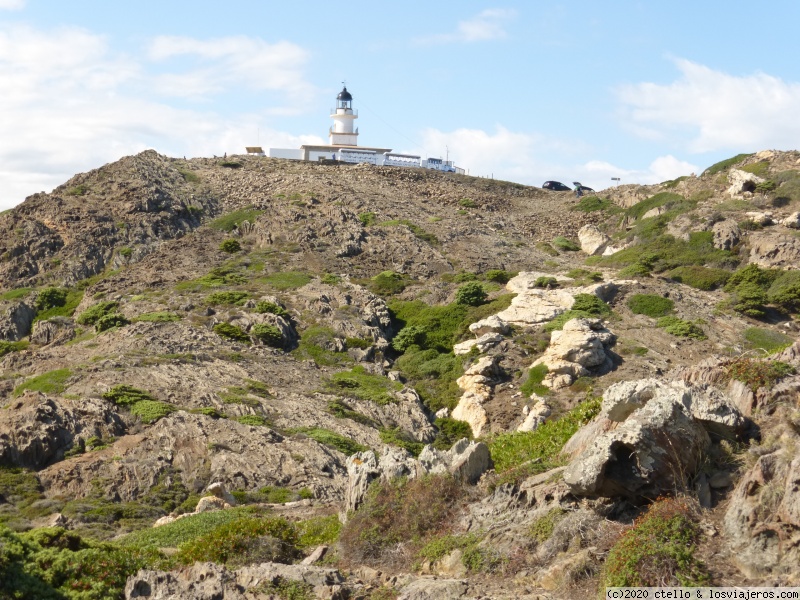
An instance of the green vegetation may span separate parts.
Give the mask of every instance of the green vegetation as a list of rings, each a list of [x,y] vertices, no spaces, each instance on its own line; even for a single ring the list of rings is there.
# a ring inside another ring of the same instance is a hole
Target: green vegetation
[[[385,221],[378,224],[380,226],[386,227],[393,226],[405,226],[420,240],[434,246],[438,246],[439,242],[435,235],[427,232],[417,225],[406,219],[396,219],[394,220]]]
[[[200,178],[195,172],[185,169],[181,169],[177,169],[187,183],[200,183]]]
[[[618,273],[619,278],[625,278],[650,277],[650,268],[643,264],[637,262],[622,268]]]
[[[276,348],[282,348],[284,344],[284,340],[281,331],[277,326],[263,323],[259,323],[252,326],[251,330],[251,334],[257,339],[268,346]]]
[[[242,306],[249,298],[249,293],[240,291],[220,291],[207,295],[204,302],[209,305],[235,305]]]
[[[0,294],[0,301],[10,301],[19,299],[24,297],[34,289],[32,288],[24,287],[11,290]]]
[[[367,227],[375,223],[377,219],[375,212],[365,212],[358,215],[359,220],[364,227]]]
[[[393,271],[384,271],[371,278],[369,284],[369,289],[374,293],[380,295],[392,295],[400,293],[405,289],[409,281],[407,276],[401,274]]]
[[[147,322],[162,323],[173,322],[181,320],[181,316],[176,313],[165,311],[156,311],[158,312],[143,313],[136,317],[133,321],[142,322]]]
[[[568,271],[565,276],[575,280],[575,283],[584,283],[588,284],[602,281],[603,279],[602,273],[595,271],[590,271],[580,268],[575,268]]]
[[[296,289],[304,286],[310,282],[313,278],[309,275],[305,273],[297,271],[288,271],[286,272],[279,272],[270,274],[258,279],[259,282],[262,282],[278,290],[285,290]]]
[[[781,379],[796,372],[796,370],[790,365],[780,361],[762,360],[740,357],[727,366],[727,374],[731,378],[742,382],[749,386],[754,392],[763,387],[771,387]]]
[[[237,239],[229,238],[220,243],[219,249],[224,252],[232,254],[236,253],[241,251],[241,245]]]
[[[538,518],[531,524],[530,531],[531,538],[540,544],[546,542],[552,535],[556,525],[566,516],[566,511],[559,506],[557,506],[548,511],[546,514]]]
[[[72,375],[72,371],[67,368],[63,368],[44,373],[40,375],[32,377],[15,388],[13,392],[14,397],[20,396],[27,390],[38,392],[49,395],[58,395],[64,392],[67,386],[67,382]]]
[[[736,164],[753,155],[752,153],[745,153],[743,154],[739,154],[733,157],[714,164],[706,169],[703,173],[703,175],[713,175],[721,172]]]
[[[102,394],[102,397],[118,406],[130,408],[135,404],[141,401],[155,401],[155,398],[147,392],[125,384],[121,384],[113,387]]]
[[[631,311],[635,314],[641,314],[653,318],[665,316],[672,312],[674,308],[674,303],[671,299],[656,295],[646,294],[635,294],[628,299],[627,304]]]
[[[534,282],[535,287],[551,289],[549,288],[555,288],[559,286],[557,279],[555,277],[545,276],[539,276]]]
[[[571,209],[575,211],[587,212],[593,212],[607,210],[617,207],[613,202],[606,198],[601,198],[597,196],[583,196],[577,204]]]
[[[581,246],[577,243],[563,236],[559,236],[552,240],[552,245],[559,250],[564,251],[579,251]]]
[[[694,554],[702,533],[697,520],[696,511],[686,499],[669,498],[657,500],[642,518],[638,519],[634,525],[624,532],[610,551],[601,575],[601,586],[607,587],[652,586],[690,586],[709,585],[710,578],[705,566]]]
[[[143,423],[148,424],[154,423],[160,419],[177,410],[177,408],[170,404],[158,401],[143,400],[133,405],[130,409],[131,413],[139,417]]]
[[[52,308],[56,308],[65,306],[68,294],[68,289],[51,287],[43,290],[38,294],[34,305],[37,311],[43,311]]]
[[[658,319],[656,325],[672,335],[679,337],[686,337],[704,341],[707,337],[701,328],[696,324],[679,318],[674,316],[665,316]]]
[[[112,313],[99,317],[95,322],[95,329],[98,333],[117,327],[122,327],[130,323],[129,319],[118,313]]]
[[[363,445],[351,439],[330,430],[322,428],[314,428],[308,427],[306,428],[298,428],[290,431],[293,433],[298,433],[303,434],[319,443],[337,450],[348,456],[363,451],[369,450],[369,447]]]
[[[345,560],[370,565],[380,565],[385,559],[402,560],[396,551],[397,546],[402,543],[406,550],[405,554],[413,556],[413,551],[421,549],[430,540],[447,532],[459,508],[459,504],[464,492],[460,485],[451,477],[437,475],[417,478],[410,480],[396,479],[386,482],[376,481],[371,487],[364,503],[349,519],[341,532],[340,539],[341,553]]]
[[[381,441],[385,444],[397,446],[403,448],[415,457],[419,456],[425,445],[425,444],[414,440],[411,435],[399,428],[381,429],[380,436]]]
[[[740,170],[753,174],[759,177],[765,178],[768,174],[769,168],[769,161],[765,160],[756,162],[741,167]]]
[[[241,424],[249,426],[259,427],[260,426],[269,426],[267,419],[262,416],[258,415],[249,415],[241,415],[234,418],[234,420]]]
[[[757,318],[765,317],[767,304],[775,306],[780,310],[792,313],[800,311],[800,272],[794,271],[784,271],[777,269],[763,269],[754,264],[750,264],[732,274],[725,286],[725,291],[731,294],[728,303],[732,309],[747,315]]]
[[[260,301],[256,304],[255,311],[262,314],[269,313],[277,315],[286,319],[292,318],[289,312],[281,306],[275,303],[267,301]]]
[[[378,428],[379,424],[369,417],[352,409],[350,405],[340,399],[336,398],[328,403],[327,411],[337,418],[346,418],[371,427]]]
[[[71,317],[75,310],[82,300],[84,294],[83,290],[72,289],[67,291],[67,295],[63,305],[57,306],[52,306],[46,309],[38,311],[34,321],[43,321],[51,318],[60,316],[65,317]]]
[[[607,316],[611,314],[610,306],[593,294],[578,294],[574,296],[575,301],[571,309],[561,314],[545,325],[544,331],[549,332],[556,330],[561,330],[568,321],[577,318],[597,318]]]
[[[292,523],[281,517],[258,517],[254,516],[241,518],[218,526],[208,533],[189,540],[182,544],[174,558],[178,563],[190,565],[196,562],[204,562],[209,561],[230,566],[234,568],[248,564],[264,562],[289,562],[298,555],[298,530]]]
[[[642,218],[644,214],[655,208],[665,207],[668,210],[674,207],[679,206],[685,203],[684,197],[679,194],[668,192],[662,192],[639,202],[628,208],[625,212],[626,217],[637,220]]]
[[[155,528],[149,528],[136,531],[125,536],[119,541],[123,547],[151,548],[166,547],[177,547],[187,542],[210,533],[219,526],[258,514],[258,509],[251,507],[237,507],[227,510],[206,512],[195,515],[189,515],[177,521]]]
[[[17,352],[25,349],[28,347],[29,343],[26,341],[11,342],[0,340],[0,357],[1,357],[12,352]]]
[[[744,330],[743,337],[750,348],[764,350],[767,354],[772,354],[780,351],[791,345],[794,341],[794,339],[780,332],[767,329],[752,327]]]
[[[317,596],[312,585],[299,580],[292,580],[277,575],[274,579],[262,582],[247,592],[256,593],[260,597],[277,598],[281,600],[314,600]]]
[[[118,248],[117,252],[118,250],[119,255],[125,258],[129,258],[131,257],[133,253],[133,249],[129,247],[125,246],[122,247]]]
[[[284,504],[288,502],[296,501],[305,497],[313,497],[313,494],[306,488],[296,492],[290,488],[278,486],[264,486],[256,491],[251,492],[240,490],[235,490],[231,492],[235,499],[241,504],[267,503],[272,504]]]
[[[100,318],[113,314],[117,314],[117,310],[119,306],[118,302],[110,301],[103,301],[92,306],[80,314],[76,320],[79,324],[86,325],[95,325]]]
[[[230,160],[226,160],[221,162],[220,161],[219,165],[225,168],[236,169],[242,168],[243,164],[237,161]]]
[[[230,266],[222,266],[213,269],[207,274],[197,279],[178,283],[175,287],[175,291],[199,291],[204,289],[221,287],[228,285],[238,285],[247,283],[248,279],[243,275]]]
[[[537,242],[536,249],[550,256],[559,256],[559,252],[550,244],[546,242]]]
[[[459,201],[459,205],[466,208],[477,208],[478,204],[473,200],[469,198],[464,198]]]
[[[489,448],[497,473],[504,475],[502,480],[517,481],[535,473],[543,472],[560,465],[564,462],[559,455],[564,445],[580,427],[589,422],[599,413],[602,399],[598,398],[589,398],[556,420],[548,420],[533,432],[517,432],[498,435],[488,441]]]
[[[227,323],[219,323],[213,326],[213,331],[220,336],[236,342],[248,344],[250,343],[249,335],[238,326]]]
[[[236,228],[244,221],[255,222],[258,216],[264,212],[251,206],[246,208],[241,209],[231,212],[216,219],[209,223],[211,228],[227,232],[233,231]]]
[[[333,544],[339,537],[342,527],[341,522],[336,514],[328,516],[320,516],[298,522],[297,525],[299,532],[298,545],[302,548],[312,548],[324,544]]]
[[[669,271],[668,276],[675,281],[688,285],[696,289],[707,291],[716,289],[725,285],[731,275],[730,271],[723,269],[708,268],[696,265],[682,266]]]
[[[363,366],[359,365],[350,370],[334,374],[330,379],[327,386],[331,392],[347,397],[374,402],[380,405],[396,403],[398,399],[390,392],[399,390],[403,387],[400,382],[392,381],[385,377],[368,373]]]
[[[448,417],[440,417],[435,420],[434,424],[439,431],[433,444],[436,449],[443,450],[448,450],[458,441],[462,439],[473,439],[473,432],[471,427],[467,422],[458,420]]]
[[[66,192],[67,195],[72,196],[82,196],[86,194],[90,188],[85,184],[80,184],[68,189]]]
[[[455,303],[468,306],[479,306],[485,302],[487,294],[480,283],[476,282],[469,282],[460,287],[457,291],[455,297]]]
[[[434,562],[440,560],[457,549],[462,551],[461,561],[470,573],[490,572],[501,566],[503,561],[499,554],[495,551],[479,545],[481,538],[477,533],[467,533],[465,534],[448,534],[432,539],[420,549],[417,555],[418,561],[427,561]]]
[[[487,281],[496,283],[501,284],[505,284],[511,279],[518,274],[515,272],[509,272],[504,270],[498,269],[489,269],[484,274],[484,279]]]
[[[341,346],[336,343],[339,339],[335,331],[327,327],[319,326],[312,326],[302,332],[298,346],[292,353],[298,360],[313,360],[317,365],[326,366],[344,365],[353,362],[346,352],[335,350]]]
[[[550,391],[550,389],[542,384],[543,381],[548,372],[548,367],[544,363],[534,366],[529,369],[527,377],[520,387],[520,391],[525,397],[529,397],[534,393],[540,396],[547,395]]]

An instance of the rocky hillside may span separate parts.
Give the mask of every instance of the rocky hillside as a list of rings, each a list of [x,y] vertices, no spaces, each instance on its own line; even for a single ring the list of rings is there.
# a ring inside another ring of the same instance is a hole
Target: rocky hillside
[[[252,157],[179,160],[148,151],[75,177],[49,194],[36,194],[0,218],[0,591],[40,598],[572,598],[611,585],[800,585],[800,325],[800,152],[769,152],[733,157],[700,174],[652,186],[621,186],[584,199],[512,183],[418,170],[304,163]]]

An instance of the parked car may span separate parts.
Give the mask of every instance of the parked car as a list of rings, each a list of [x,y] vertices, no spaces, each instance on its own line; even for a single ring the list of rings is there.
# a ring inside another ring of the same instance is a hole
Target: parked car
[[[541,188],[546,189],[553,191],[571,191],[571,188],[564,184],[560,182],[556,181],[546,181]]]
[[[580,198],[582,196],[587,193],[592,193],[596,192],[591,188],[583,185],[579,182],[573,182],[574,187],[575,186],[574,190],[576,197]]]

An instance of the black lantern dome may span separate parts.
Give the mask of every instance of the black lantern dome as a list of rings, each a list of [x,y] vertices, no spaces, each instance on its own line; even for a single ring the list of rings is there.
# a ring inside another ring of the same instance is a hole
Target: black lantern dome
[[[352,110],[352,95],[350,94],[345,86],[342,90],[337,97],[337,109]]]

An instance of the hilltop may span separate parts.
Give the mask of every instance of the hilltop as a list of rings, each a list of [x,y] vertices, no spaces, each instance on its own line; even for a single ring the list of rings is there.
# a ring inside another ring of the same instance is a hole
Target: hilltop
[[[799,585],[800,343],[800,153],[775,151],[738,155],[699,174],[649,186],[625,185],[582,198],[508,182],[416,169],[306,163],[256,157],[173,159],[148,151],[76,176],[49,194],[37,194],[0,216],[0,514],[0,563],[11,566],[0,590],[26,589],[40,598],[63,598],[94,586],[93,598],[124,597],[210,597],[224,588],[226,598],[566,598],[595,593],[599,586],[636,584]],[[107,555],[107,581],[87,566]],[[36,566],[47,553],[60,555],[59,567]],[[648,539],[659,539],[657,552],[645,561]]]

